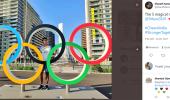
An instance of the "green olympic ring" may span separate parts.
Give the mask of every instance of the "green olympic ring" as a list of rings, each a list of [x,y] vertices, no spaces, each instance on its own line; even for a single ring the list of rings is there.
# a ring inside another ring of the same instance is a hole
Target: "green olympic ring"
[[[62,84],[67,85],[65,84],[70,85],[76,84],[83,80],[86,76],[87,75],[90,68],[90,66],[86,64],[85,63],[82,71],[77,77],[74,77],[76,78],[66,80],[61,78],[54,73],[51,68],[51,62],[50,64],[51,56],[52,58],[54,52],[62,46],[61,42],[60,44],[55,45],[49,53],[47,57],[47,61],[46,62],[47,68],[49,72],[50,75],[54,81],[59,83]],[[89,60],[89,58],[86,52],[82,47],[77,44],[70,42],[66,42],[66,46],[72,46],[78,49],[79,51],[80,49],[81,55],[82,53],[84,59],[87,60]]]

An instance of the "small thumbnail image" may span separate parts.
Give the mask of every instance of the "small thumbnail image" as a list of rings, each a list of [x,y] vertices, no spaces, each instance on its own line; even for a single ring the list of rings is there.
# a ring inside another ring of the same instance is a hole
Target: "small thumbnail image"
[[[145,67],[147,70],[151,70],[153,68],[153,64],[151,62],[147,62],[145,65]]]
[[[152,2],[149,1],[145,3],[145,8],[148,9],[152,9],[153,5]]]
[[[146,83],[152,83],[152,79],[150,78],[146,78]]]

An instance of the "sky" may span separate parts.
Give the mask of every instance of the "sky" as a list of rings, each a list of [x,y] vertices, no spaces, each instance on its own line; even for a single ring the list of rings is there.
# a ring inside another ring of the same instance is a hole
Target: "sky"
[[[78,25],[85,23],[85,6],[84,1],[86,0],[27,0],[32,6],[39,15],[43,22],[43,24],[51,24],[55,26],[56,26],[60,23],[63,23],[64,25],[64,32],[63,32],[67,42],[71,33]],[[76,39],[74,39],[74,42],[81,44],[81,35],[80,31],[79,31],[76,36]]]

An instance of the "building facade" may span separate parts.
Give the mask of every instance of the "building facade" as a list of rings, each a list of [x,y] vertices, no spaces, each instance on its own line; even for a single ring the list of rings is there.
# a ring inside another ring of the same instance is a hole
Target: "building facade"
[[[86,35],[86,29],[82,29],[81,32],[81,44],[84,49],[87,50]]]
[[[111,35],[112,33],[112,0],[85,0],[85,17],[86,23],[90,23],[89,22],[98,24],[105,27],[110,33]],[[82,44],[86,44],[87,52],[90,57],[94,59],[96,59],[101,56],[105,48],[105,40],[102,36],[98,30],[90,28],[86,28],[86,32],[82,31],[82,42],[85,42],[86,40],[86,43],[82,43]],[[112,58],[111,54],[110,57],[103,63],[106,64],[111,63]],[[86,39],[85,41],[84,37],[85,35]]]
[[[16,29],[21,35],[23,39],[23,41],[26,37],[26,36],[31,29],[36,26],[42,24],[42,20],[41,20],[39,15],[37,13],[32,7],[26,0],[0,0],[0,22],[1,26],[3,24],[9,25]],[[0,59],[2,59],[4,53],[12,44],[17,43],[16,36],[9,31],[1,31],[0,34]],[[54,37],[49,37],[53,35],[48,35],[48,32],[40,32],[40,34],[38,34],[34,35],[31,41],[33,45],[40,46],[42,45],[42,39],[43,37],[47,37],[54,40]],[[20,57],[19,56],[19,61],[23,61],[26,55],[26,53],[23,49],[23,51]],[[51,40],[49,41],[51,42]],[[51,44],[53,43],[49,43]]]

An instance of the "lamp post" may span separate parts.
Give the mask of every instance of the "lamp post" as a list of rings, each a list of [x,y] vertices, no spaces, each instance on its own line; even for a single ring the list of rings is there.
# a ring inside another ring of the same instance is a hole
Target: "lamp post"
[[[25,26],[24,39],[25,41],[26,35],[27,26],[26,28],[27,19],[27,0],[25,0],[26,4],[25,11]],[[21,84],[21,92],[24,92],[25,90],[25,85],[23,84]],[[24,64],[24,68],[26,65],[26,61],[27,60],[23,59]],[[24,49],[24,55],[26,58],[26,53]]]
[[[26,26],[27,22],[27,0],[24,1],[26,1],[25,14],[25,26],[24,39],[25,41],[27,30],[27,24]],[[24,58],[24,68],[26,65],[26,60]],[[26,58],[26,51],[24,49],[24,55]]]

